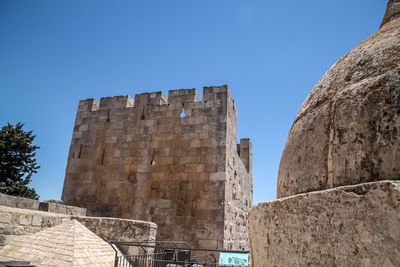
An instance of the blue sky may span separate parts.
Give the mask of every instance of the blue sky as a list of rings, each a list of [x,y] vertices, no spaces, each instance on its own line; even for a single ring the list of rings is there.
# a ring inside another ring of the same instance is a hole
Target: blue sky
[[[310,0],[306,1],[292,0],[280,1],[254,0],[213,0],[105,1],[101,0],[69,1],[27,1],[0,0],[0,126],[8,123],[25,122],[25,130],[33,130],[37,137],[35,143],[41,147],[36,157],[41,168],[33,177],[32,185],[41,196],[41,200],[60,199],[68,153],[77,106],[80,99],[119,95],[134,95],[141,92],[162,91],[167,94],[170,89],[197,88],[201,95],[203,86],[228,84],[238,105],[238,138],[250,137],[253,144],[254,188],[254,203],[276,199],[276,182],[279,163],[288,132],[301,105],[311,89],[331,65],[351,49],[378,29],[386,7],[386,0],[340,0],[332,1]]]

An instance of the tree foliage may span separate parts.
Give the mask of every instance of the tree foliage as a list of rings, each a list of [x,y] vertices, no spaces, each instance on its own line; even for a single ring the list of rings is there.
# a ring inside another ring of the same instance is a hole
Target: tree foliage
[[[32,174],[37,172],[38,167],[35,157],[36,153],[35,152],[39,147],[32,144],[36,135],[32,135],[32,131],[26,132],[22,129],[24,123],[18,123],[14,126],[9,123],[0,129],[0,193],[17,196],[25,197],[34,199],[38,199],[38,195],[33,188],[29,188],[28,185],[31,181]]]

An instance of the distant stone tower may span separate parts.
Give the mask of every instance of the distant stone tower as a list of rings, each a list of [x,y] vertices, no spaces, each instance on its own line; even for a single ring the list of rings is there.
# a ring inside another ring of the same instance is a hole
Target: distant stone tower
[[[247,217],[252,204],[252,148],[249,139],[241,139],[237,145],[237,116],[236,105],[227,86],[205,87],[203,93],[203,101],[198,101],[198,92],[194,89],[170,90],[168,96],[168,103],[165,95],[161,92],[138,94],[134,100],[128,96],[102,98],[99,104],[94,98],[80,101],[75,123],[66,172],[62,197],[63,201],[68,204],[85,207],[95,216],[108,216],[152,221],[158,224],[158,240],[185,240],[198,247],[234,249],[248,249]]]

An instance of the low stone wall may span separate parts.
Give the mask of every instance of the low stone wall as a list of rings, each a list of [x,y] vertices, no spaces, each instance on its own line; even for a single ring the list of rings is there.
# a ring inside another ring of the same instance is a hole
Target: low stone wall
[[[123,241],[127,242],[132,241],[156,241],[157,226],[155,223],[143,221],[102,217],[71,216],[71,218],[79,221],[80,222],[93,232],[105,240],[110,241]]]
[[[39,205],[39,210],[44,211],[55,213],[57,213],[71,215],[85,216],[87,212],[87,210],[88,209],[79,207],[66,205],[58,203],[50,202],[40,202]]]
[[[19,197],[2,194],[0,192],[0,206],[5,206],[19,208],[23,209],[38,210],[39,206],[39,201],[37,200]]]
[[[56,213],[71,215],[85,216],[88,209],[79,207],[66,205],[60,203],[50,202],[40,202],[37,200],[27,198],[12,196],[0,193],[0,206],[4,206],[16,208],[35,210],[39,210],[44,211]]]
[[[150,222],[124,219],[101,217],[95,217],[79,216],[46,212],[41,211],[0,206],[0,246],[4,246],[11,237],[17,235],[23,235],[35,233],[44,229],[61,224],[64,219],[75,219],[80,222],[97,235],[105,240],[130,241],[155,241],[157,229],[157,225]]]
[[[332,189],[297,195],[259,204],[251,210],[249,221],[250,245],[252,260],[255,267],[274,266],[400,266],[400,181],[383,181],[360,184],[352,186],[343,186]]]

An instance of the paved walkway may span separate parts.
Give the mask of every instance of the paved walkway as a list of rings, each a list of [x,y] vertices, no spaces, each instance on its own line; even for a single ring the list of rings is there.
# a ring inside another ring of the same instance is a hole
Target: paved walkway
[[[109,244],[96,235],[76,220],[68,220],[59,225],[39,232],[31,235],[23,235],[14,237],[9,243],[0,250],[0,258],[29,261],[36,266],[113,266],[114,262],[114,251]]]

